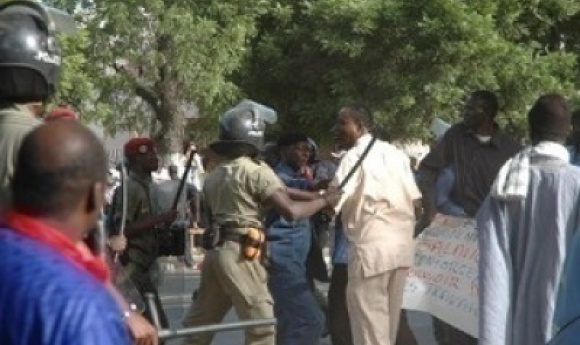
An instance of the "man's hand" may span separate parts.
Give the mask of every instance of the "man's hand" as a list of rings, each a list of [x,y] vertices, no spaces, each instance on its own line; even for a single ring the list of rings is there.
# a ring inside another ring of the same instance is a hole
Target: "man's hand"
[[[111,249],[116,252],[121,252],[125,250],[127,246],[127,238],[123,235],[114,235],[116,236],[111,236],[108,240],[108,244]]]
[[[326,189],[328,188],[330,183],[333,180],[329,179],[323,179],[318,181],[317,181],[315,185],[313,186],[313,190],[321,190]]]
[[[149,323],[144,317],[137,313],[131,313],[129,317],[126,320],[129,329],[133,339],[135,345],[157,345],[158,343],[157,331],[154,326]]]
[[[322,197],[325,198],[326,202],[327,202],[329,207],[335,207],[338,203],[339,202],[342,195],[342,191],[336,187],[329,187],[322,195]]]

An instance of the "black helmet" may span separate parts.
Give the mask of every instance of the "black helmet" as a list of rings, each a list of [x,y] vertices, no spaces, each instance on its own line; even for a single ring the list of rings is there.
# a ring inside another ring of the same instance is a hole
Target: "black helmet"
[[[250,100],[245,100],[225,113],[221,118],[219,124],[219,141],[213,143],[209,146],[212,150],[221,155],[247,155],[254,156],[262,149],[263,145],[266,123],[274,124],[277,120],[277,115],[275,111],[270,108]]]
[[[59,77],[61,57],[55,34],[54,24],[44,5],[29,1],[20,0],[3,3],[0,7],[0,100],[21,103],[36,101],[44,101],[54,94]]]

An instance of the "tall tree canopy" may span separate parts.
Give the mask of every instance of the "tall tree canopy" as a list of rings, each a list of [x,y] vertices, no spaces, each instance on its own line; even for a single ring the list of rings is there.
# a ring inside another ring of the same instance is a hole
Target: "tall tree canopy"
[[[454,122],[459,116],[459,106],[470,91],[483,87],[496,91],[502,102],[501,122],[520,137],[525,134],[525,112],[540,93],[556,91],[573,97],[579,81],[578,54],[580,47],[580,2],[573,0],[263,0],[245,2],[230,0],[102,0],[96,1],[52,0],[60,8],[84,12],[82,29],[64,45],[69,61],[65,67],[62,96],[84,106],[108,125],[147,126],[151,114],[158,124],[156,134],[166,151],[176,151],[183,134],[183,114],[197,106],[203,115],[196,128],[215,131],[215,116],[242,97],[249,97],[274,107],[280,112],[281,126],[301,129],[319,139],[328,139],[337,106],[352,102],[367,104],[375,113],[383,130],[394,138],[427,137],[429,123],[435,115]]]
[[[541,92],[558,91],[570,94],[578,80],[577,57],[580,32],[580,3],[573,0],[530,1],[500,0],[463,1],[459,0],[361,0],[280,1],[280,8],[261,18],[260,32],[252,42],[252,53],[245,72],[240,76],[239,83],[251,96],[269,101],[289,115],[283,119],[286,124],[303,128],[316,136],[329,131],[337,105],[349,102],[363,102],[375,110],[383,129],[394,138],[425,136],[430,120],[437,115],[452,121],[458,118],[458,107],[467,93],[478,88],[487,88],[496,91],[502,100],[503,119],[511,130],[523,136],[523,120],[526,109]]]

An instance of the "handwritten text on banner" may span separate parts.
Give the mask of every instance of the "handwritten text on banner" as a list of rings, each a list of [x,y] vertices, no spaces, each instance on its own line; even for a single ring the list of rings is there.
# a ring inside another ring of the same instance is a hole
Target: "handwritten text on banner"
[[[417,310],[429,313],[463,331],[477,338],[478,302],[478,252],[475,222],[471,219],[437,215],[431,225],[418,237],[415,258],[415,266],[411,270],[406,284],[403,308]]]

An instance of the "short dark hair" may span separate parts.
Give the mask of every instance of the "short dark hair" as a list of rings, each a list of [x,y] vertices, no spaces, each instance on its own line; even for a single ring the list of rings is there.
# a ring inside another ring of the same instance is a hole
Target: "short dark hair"
[[[294,132],[290,133],[287,133],[282,135],[279,139],[277,143],[278,148],[286,147],[298,143],[303,142],[307,142],[308,144],[308,137],[306,134],[298,132]]]
[[[472,98],[481,102],[481,105],[486,115],[490,116],[491,118],[495,118],[498,112],[499,108],[499,104],[498,100],[496,96],[493,92],[486,90],[478,90],[470,94],[471,98]]]
[[[107,156],[101,142],[90,130],[80,124],[66,121],[72,129],[72,134],[61,140],[59,144],[48,144],[37,135],[38,131],[43,127],[57,124],[57,122],[41,126],[30,133],[23,141],[18,157],[12,188],[14,205],[16,209],[46,214],[57,214],[68,211],[77,205],[83,195],[95,182],[107,182]],[[58,148],[65,152],[65,158],[42,158],[47,155],[53,155]],[[62,143],[69,139],[73,142],[75,149],[64,149]]]
[[[372,114],[368,107],[364,105],[360,104],[351,104],[341,108],[341,111],[345,111],[357,121],[364,127],[369,130],[372,130],[374,127],[374,119]]]
[[[528,114],[528,124],[529,124],[531,140],[535,142],[540,141],[551,141],[564,142],[569,134],[571,129],[572,117],[570,108],[566,99],[562,96],[558,94],[547,94],[540,96],[531,109]]]

